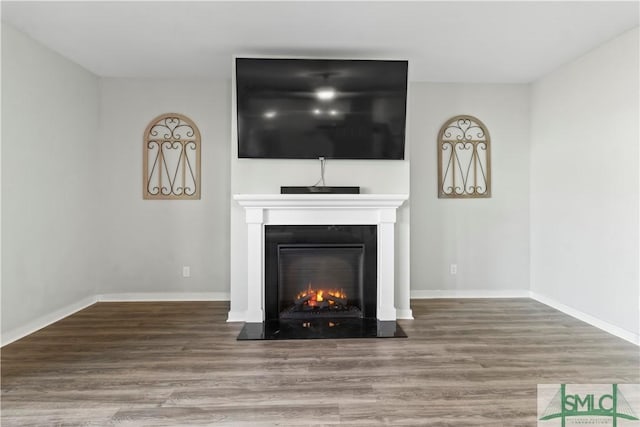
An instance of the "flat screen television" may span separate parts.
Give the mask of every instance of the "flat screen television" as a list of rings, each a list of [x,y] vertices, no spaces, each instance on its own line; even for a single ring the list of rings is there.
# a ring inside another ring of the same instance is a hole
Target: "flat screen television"
[[[238,158],[274,158],[307,159],[323,157],[327,159],[381,159],[404,160],[408,62],[400,60],[354,60],[255,58],[235,58],[238,149]]]

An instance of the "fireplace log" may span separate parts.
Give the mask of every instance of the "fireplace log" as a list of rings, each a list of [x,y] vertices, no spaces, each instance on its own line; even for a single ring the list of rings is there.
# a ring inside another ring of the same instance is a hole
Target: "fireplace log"
[[[313,294],[309,294],[305,296],[297,299],[296,299],[295,303],[296,305],[300,305],[303,304],[311,299],[316,296]]]
[[[339,305],[346,306],[347,304],[347,299],[338,297],[328,294],[323,296],[324,299],[332,301],[336,304],[341,304]]]

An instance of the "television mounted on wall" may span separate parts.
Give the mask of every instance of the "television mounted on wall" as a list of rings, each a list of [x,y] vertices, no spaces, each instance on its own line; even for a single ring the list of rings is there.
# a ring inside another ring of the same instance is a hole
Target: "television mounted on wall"
[[[237,57],[235,63],[238,151],[238,158],[316,159],[322,157],[329,159],[373,159],[404,160],[408,62],[403,60],[354,60],[318,59],[249,58]]]

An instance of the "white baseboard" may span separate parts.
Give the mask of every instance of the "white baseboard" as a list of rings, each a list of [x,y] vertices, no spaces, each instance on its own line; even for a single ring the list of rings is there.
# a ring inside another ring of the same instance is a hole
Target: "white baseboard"
[[[409,320],[413,320],[414,318],[411,309],[396,309],[396,315],[397,319]]]
[[[636,334],[597,318],[593,316],[559,302],[555,300],[531,291],[529,296],[533,299],[539,302],[593,326],[604,331],[638,346],[640,346],[640,335]]]
[[[73,314],[97,302],[96,296],[92,295],[74,303],[37,318],[20,327],[14,329],[2,334],[1,345],[4,346],[33,333],[49,325]]]
[[[233,311],[229,311],[228,315],[227,322],[245,322],[246,316],[246,312],[244,311],[235,312]]]
[[[640,335],[631,332],[576,309],[544,296],[528,290],[425,290],[411,290],[411,299],[462,298],[530,298],[546,305],[575,318],[622,339],[634,344],[640,346]]]
[[[93,295],[29,322],[25,325],[2,334],[1,341],[1,347],[35,332],[40,329],[71,315],[97,302],[117,302],[170,301],[229,301],[229,293],[223,292],[179,293],[128,293]]]
[[[449,298],[530,298],[529,290],[412,290],[409,296],[413,299],[426,299]]]
[[[229,293],[225,292],[193,292],[189,293],[171,292],[160,293],[156,292],[148,293],[124,293],[102,294],[96,296],[98,302],[143,302],[166,301],[229,301],[230,297]]]
[[[14,329],[2,334],[1,341],[1,347],[11,343],[89,306],[97,302],[171,301],[230,301],[229,293],[223,292],[203,292],[201,293],[125,293],[93,295],[29,322],[25,325]],[[640,335],[631,332],[532,291],[470,290],[412,290],[411,299],[458,298],[531,298],[537,301],[636,345],[640,346]],[[227,322],[242,322],[246,316],[246,312],[229,312]],[[413,319],[411,309],[397,310],[397,319]]]

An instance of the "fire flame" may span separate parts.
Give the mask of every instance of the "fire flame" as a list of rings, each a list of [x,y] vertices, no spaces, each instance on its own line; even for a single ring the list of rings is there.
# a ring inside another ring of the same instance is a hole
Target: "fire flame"
[[[325,295],[329,295],[334,297],[343,299],[347,299],[347,296],[343,289],[321,289],[315,290],[312,286],[310,282],[306,290],[301,292],[296,295],[296,299],[302,299],[311,296],[305,303],[310,306],[314,307],[325,300]],[[333,305],[336,302],[329,298],[328,301],[329,305]]]

